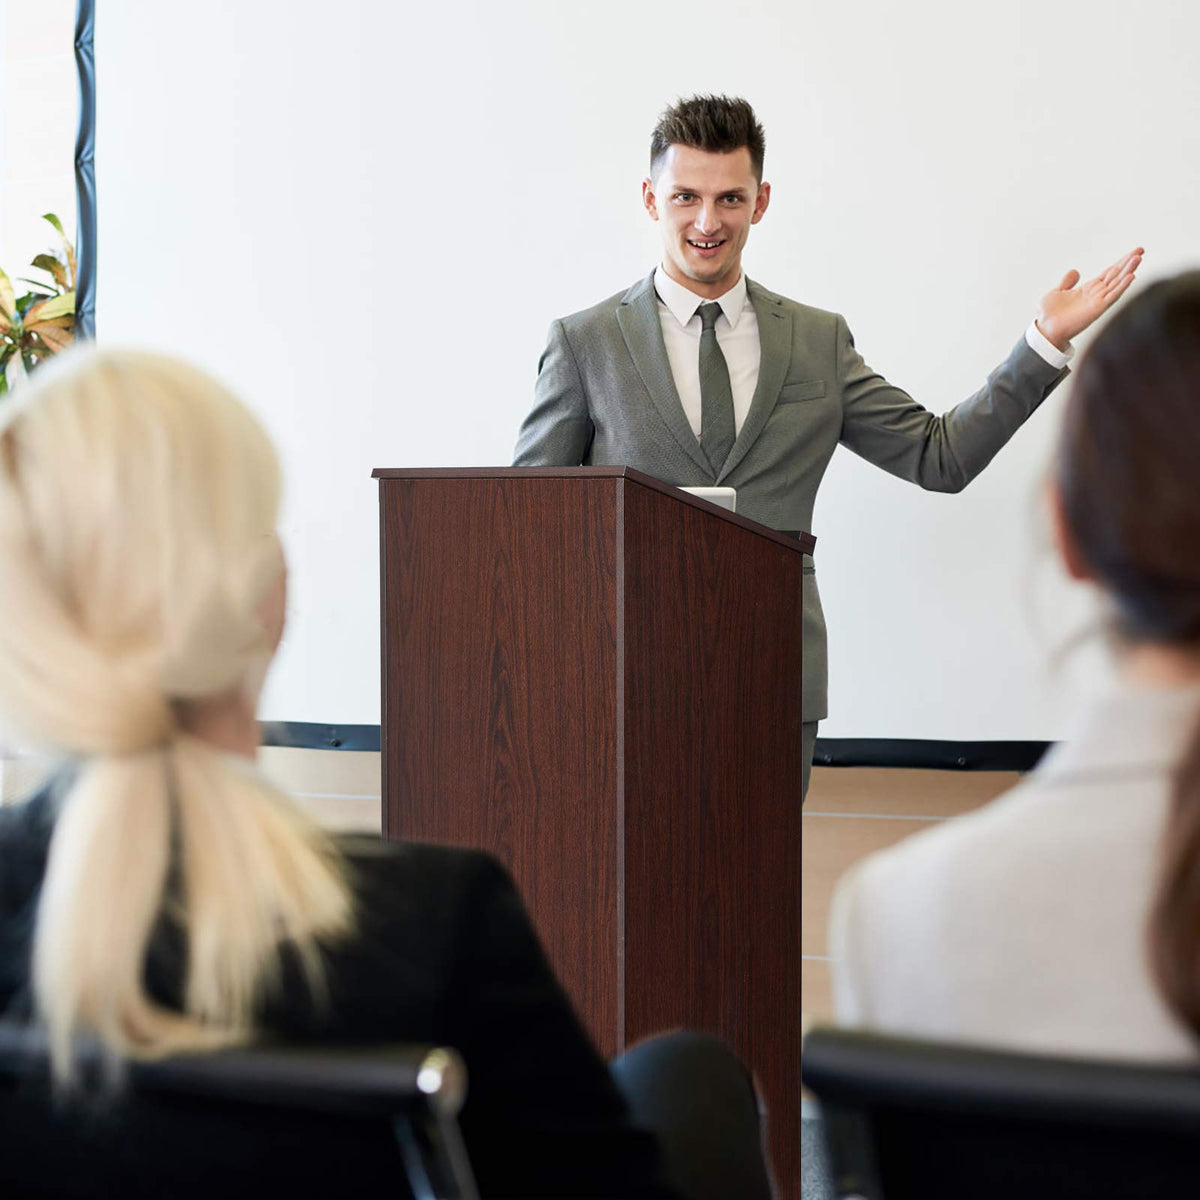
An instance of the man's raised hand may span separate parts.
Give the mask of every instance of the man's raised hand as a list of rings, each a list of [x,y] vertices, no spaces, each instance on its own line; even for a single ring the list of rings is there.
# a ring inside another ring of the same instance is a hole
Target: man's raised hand
[[[1080,286],[1078,270],[1069,270],[1059,285],[1042,298],[1036,321],[1037,327],[1047,339],[1061,350],[1065,350],[1071,339],[1088,327],[1114,303],[1131,284],[1144,252],[1140,246],[1124,256],[1099,275]]]

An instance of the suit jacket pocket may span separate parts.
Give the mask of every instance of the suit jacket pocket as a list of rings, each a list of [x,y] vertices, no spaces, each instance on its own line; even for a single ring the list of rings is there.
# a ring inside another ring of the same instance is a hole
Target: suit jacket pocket
[[[823,397],[826,389],[825,380],[809,380],[785,384],[780,390],[778,403],[783,404],[805,401]]]

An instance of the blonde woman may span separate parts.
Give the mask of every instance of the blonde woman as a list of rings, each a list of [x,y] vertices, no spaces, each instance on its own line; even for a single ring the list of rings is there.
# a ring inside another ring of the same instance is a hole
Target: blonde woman
[[[488,856],[464,851],[330,837],[316,828],[254,770],[257,694],[283,627],[285,571],[275,532],[280,476],[271,444],[248,410],[209,377],[168,357],[80,350],[47,367],[0,414],[0,709],[9,728],[62,754],[65,768],[43,792],[0,813],[0,1013],[44,1024],[59,1085],[73,1083],[72,1044],[80,1033],[97,1038],[118,1061],[244,1043],[264,1033],[290,1040],[430,1041],[460,1048],[469,1067],[470,1092],[461,1125],[484,1195],[662,1195],[655,1139],[631,1127],[624,1104],[555,980],[508,877]],[[357,1160],[346,1161],[346,1194],[360,1183]]]

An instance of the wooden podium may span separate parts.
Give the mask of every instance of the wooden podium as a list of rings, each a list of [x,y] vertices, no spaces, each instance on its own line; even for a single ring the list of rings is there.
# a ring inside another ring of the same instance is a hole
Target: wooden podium
[[[385,836],[481,847],[497,855],[514,874],[555,969],[604,1055],[611,1057],[645,1035],[682,1026],[718,1033],[750,1063],[768,1103],[774,1165],[785,1194],[798,1194],[800,1153],[801,561],[814,539],[782,535],[624,467],[587,468],[378,470],[381,509],[383,822]]]

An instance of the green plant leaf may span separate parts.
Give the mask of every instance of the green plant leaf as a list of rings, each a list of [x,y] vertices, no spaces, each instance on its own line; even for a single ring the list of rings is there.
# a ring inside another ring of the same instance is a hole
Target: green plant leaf
[[[67,273],[66,287],[72,290],[75,288],[77,280],[77,266],[76,257],[73,245],[66,235],[61,222],[54,213],[45,213],[42,217],[54,226],[61,238],[65,256],[65,262]]]
[[[36,256],[31,263],[33,267],[47,271],[54,279],[60,291],[69,290],[66,267],[62,261],[55,256],[47,253],[43,253]]]
[[[0,315],[11,320],[15,313],[15,296],[12,283],[6,273],[0,270]]]
[[[75,293],[71,291],[36,304],[25,314],[26,323],[32,323],[68,314],[75,314]]]

